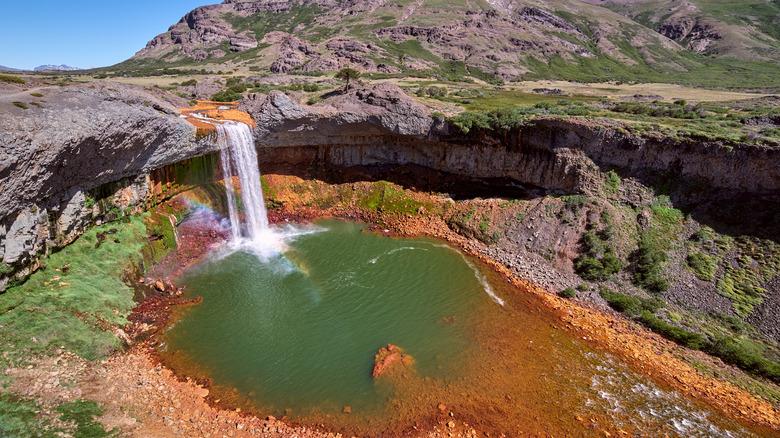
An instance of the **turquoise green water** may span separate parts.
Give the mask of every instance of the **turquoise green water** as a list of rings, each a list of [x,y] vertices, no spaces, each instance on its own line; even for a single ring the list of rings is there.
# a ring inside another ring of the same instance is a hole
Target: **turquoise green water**
[[[474,308],[492,303],[474,272],[458,253],[434,241],[391,239],[359,231],[359,226],[347,222],[329,221],[319,224],[328,231],[298,236],[284,254],[263,262],[251,253],[239,251],[219,260],[204,263],[188,273],[181,281],[191,296],[203,296],[203,304],[192,308],[166,335],[169,348],[193,353],[215,382],[239,388],[262,404],[269,404],[279,412],[290,407],[295,414],[314,406],[329,406],[338,413],[346,405],[357,411],[380,407],[384,399],[381,387],[375,385],[371,374],[377,349],[394,343],[414,357],[417,371],[423,376],[442,377],[456,373],[459,360],[469,345],[469,325],[464,323]],[[443,318],[456,317],[458,324],[446,323]]]
[[[226,251],[190,269],[179,281],[187,286],[187,297],[202,296],[202,303],[181,310],[178,320],[165,334],[161,348],[165,362],[184,373],[213,379],[212,396],[221,405],[253,409],[262,415],[286,415],[292,420],[370,436],[396,436],[413,431],[412,426],[457,420],[483,431],[559,436],[604,436],[604,430],[617,437],[621,430],[635,436],[705,437],[716,436],[764,436],[716,413],[712,409],[636,373],[619,360],[554,327],[557,320],[535,298],[507,284],[504,279],[437,241],[421,239],[393,239],[362,232],[360,225],[334,220],[317,222],[317,232],[287,237],[284,250],[272,256],[259,257],[249,250]],[[415,359],[412,374],[397,380],[371,378],[376,350],[388,344],[398,345]],[[439,411],[437,404],[444,403],[454,416]],[[502,307],[489,294],[494,293],[506,302]],[[351,414],[341,413],[345,406],[351,407]]]

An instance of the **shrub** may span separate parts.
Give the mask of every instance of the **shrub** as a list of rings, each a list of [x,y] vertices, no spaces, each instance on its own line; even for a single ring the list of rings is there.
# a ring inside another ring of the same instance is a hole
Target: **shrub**
[[[760,350],[757,345],[747,341],[738,340],[734,338],[725,336],[718,336],[712,339],[707,349],[707,352],[722,359],[723,361],[737,366],[742,369],[747,370],[768,378],[776,383],[780,383],[780,364],[766,359],[761,356]]]
[[[615,292],[606,287],[602,286],[599,291],[600,294],[613,309],[632,317],[637,315],[642,311],[642,307],[640,299],[635,297],[630,296]]]
[[[590,286],[584,283],[582,283],[576,288],[580,291],[586,291],[590,290]]]
[[[652,240],[647,234],[643,234],[639,242],[639,247],[636,253],[636,271],[632,279],[634,284],[653,292],[661,292],[666,290],[670,287],[668,281],[661,277],[661,264],[667,261],[668,257],[666,253],[658,248]]]
[[[197,85],[197,80],[193,79],[188,80],[184,81],[179,85],[182,86],[193,86]]]
[[[583,254],[575,259],[574,268],[576,273],[585,280],[594,281],[601,281],[606,280],[620,271],[623,267],[623,262],[614,254],[614,249],[610,246],[597,234],[592,231],[588,231],[582,236],[581,243],[584,250]]]
[[[31,96],[38,97],[43,97],[43,94],[35,92],[34,93],[30,93]]]
[[[212,101],[221,102],[231,102],[240,100],[243,97],[241,93],[237,93],[229,90],[226,90],[215,93],[211,98]]]
[[[426,89],[426,94],[431,97],[439,99],[443,98],[447,96],[448,92],[446,87],[439,87],[431,86]]]
[[[12,103],[13,105],[23,109],[28,109],[28,106],[22,102],[18,101],[13,101]]]
[[[576,297],[576,290],[571,287],[567,287],[567,288],[559,292],[559,296],[566,298],[572,298]]]
[[[10,83],[25,84],[26,82],[25,80],[17,76],[2,74],[0,74],[0,82]]]
[[[606,175],[605,185],[609,190],[613,191],[617,190],[621,183],[621,179],[614,170],[610,170]]]
[[[632,317],[636,316],[645,311],[653,313],[666,306],[665,301],[661,298],[656,297],[650,298],[641,298],[630,296],[613,291],[605,286],[601,286],[599,290],[600,296],[606,300],[609,305],[618,311]]]
[[[589,199],[585,196],[581,195],[570,195],[562,197],[562,199],[566,206],[566,208],[575,213],[581,209],[585,206],[590,203]]]
[[[689,331],[677,326],[671,325],[656,317],[648,310],[643,310],[638,319],[642,323],[653,331],[668,339],[692,349],[701,350],[707,346],[707,341],[701,334]]]

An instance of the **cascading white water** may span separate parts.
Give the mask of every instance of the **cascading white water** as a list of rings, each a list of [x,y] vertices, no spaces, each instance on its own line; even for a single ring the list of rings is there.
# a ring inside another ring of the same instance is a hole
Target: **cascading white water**
[[[243,239],[238,209],[232,179],[234,175],[238,175],[241,189],[241,201],[246,223],[246,238],[252,242],[260,242],[268,233],[268,219],[263,197],[259,168],[254,142],[254,138],[248,125],[238,122],[227,121],[221,124],[216,124],[222,164],[227,195],[229,219],[231,224],[233,241],[237,243]]]

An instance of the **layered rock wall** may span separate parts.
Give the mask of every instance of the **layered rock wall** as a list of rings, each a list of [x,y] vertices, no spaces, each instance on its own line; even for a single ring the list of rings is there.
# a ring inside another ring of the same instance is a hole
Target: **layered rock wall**
[[[667,179],[686,187],[675,187],[674,196],[683,201],[741,199],[750,195],[777,199],[780,195],[780,150],[740,145],[725,147],[714,144],[627,135],[606,125],[582,120],[538,119],[524,128],[501,133],[473,130],[466,135],[445,120],[432,118],[426,108],[389,83],[344,93],[333,93],[322,106],[302,106],[281,92],[248,96],[239,107],[252,115],[256,123],[254,131],[262,167],[288,164],[302,169],[323,165],[339,167],[413,164],[466,178],[503,178],[562,194],[587,193],[598,190],[601,174],[596,170],[616,169],[621,176],[633,176],[651,185]],[[23,93],[0,93],[0,191],[3,201],[0,205],[0,290],[12,278],[21,278],[35,268],[39,254],[72,241],[90,224],[142,209],[165,193],[172,193],[190,171],[212,176],[219,160],[211,153],[219,147],[212,137],[196,139],[196,128],[180,118],[175,98],[135,87],[112,84],[35,88],[47,98],[46,107],[22,109],[12,105]]]
[[[539,118],[525,127],[502,133],[475,131],[465,134],[443,119],[433,120],[421,105],[411,100],[396,87],[388,84],[334,97],[323,107],[304,107],[280,92],[248,98],[241,106],[258,122],[255,131],[259,152],[266,162],[303,164],[316,162],[340,166],[413,164],[470,178],[508,178],[559,193],[586,193],[597,188],[598,170],[614,169],[622,176],[635,177],[652,186],[666,181],[686,185],[673,193],[679,200],[692,202],[746,196],[780,197],[780,150],[750,145],[725,146],[713,143],[633,136],[603,124],[573,119]]]

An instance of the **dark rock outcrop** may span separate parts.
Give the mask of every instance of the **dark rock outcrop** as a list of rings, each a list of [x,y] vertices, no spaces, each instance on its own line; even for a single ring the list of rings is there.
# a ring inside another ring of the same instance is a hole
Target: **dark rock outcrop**
[[[331,97],[323,107],[305,107],[292,100],[289,96],[274,90],[268,95],[249,95],[238,108],[251,114],[257,123],[255,133],[258,142],[265,145],[282,146],[294,144],[351,144],[346,138],[354,136],[364,138],[374,137],[381,138],[386,135],[409,136],[421,139],[427,136],[433,123],[425,107],[411,99],[397,86],[387,83],[383,83],[370,88],[353,90],[347,94]]]
[[[98,86],[43,87],[34,90],[45,96],[45,106],[23,110],[12,105],[12,101],[20,98],[18,93],[0,94],[0,110],[4,115],[0,120],[0,193],[4,200],[0,205],[0,256],[4,265],[22,267],[32,262],[40,251],[66,243],[80,233],[93,219],[94,201],[86,199],[88,190],[110,183],[117,183],[111,193],[127,207],[140,205],[151,189],[147,176],[151,170],[207,152],[215,147],[209,142],[195,142],[195,128],[179,118],[176,106],[183,103],[167,95],[121,84],[104,83]]]

